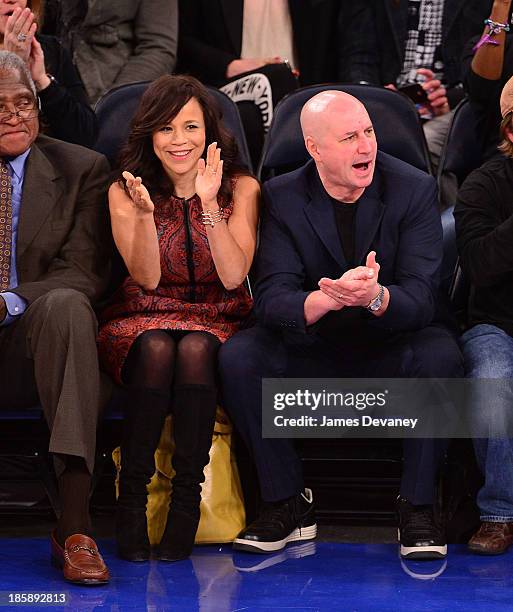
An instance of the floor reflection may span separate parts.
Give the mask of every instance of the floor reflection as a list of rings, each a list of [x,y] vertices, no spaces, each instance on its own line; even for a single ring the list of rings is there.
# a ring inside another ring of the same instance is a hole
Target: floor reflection
[[[190,560],[173,563],[152,562],[140,564],[129,563],[117,559],[113,541],[101,541],[101,548],[112,573],[112,582],[106,587],[80,588],[63,582],[58,571],[51,567],[48,561],[48,543],[43,539],[3,539],[0,548],[0,592],[65,592],[68,604],[62,609],[75,610],[125,610],[226,612],[238,610],[448,610],[452,612],[474,610],[499,611],[512,609],[513,565],[513,552],[499,557],[480,557],[469,554],[463,546],[451,546],[447,560],[439,562],[407,562],[399,559],[396,545],[376,544],[303,543],[290,546],[282,552],[271,555],[257,555],[232,551],[230,546],[198,546]]]

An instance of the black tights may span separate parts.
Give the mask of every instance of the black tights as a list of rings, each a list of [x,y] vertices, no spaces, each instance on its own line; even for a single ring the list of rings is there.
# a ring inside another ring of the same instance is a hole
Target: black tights
[[[221,342],[214,336],[207,332],[189,332],[183,331],[149,330],[139,335],[131,348],[122,372],[123,382],[128,385],[143,388],[147,388],[169,394],[174,386],[189,385],[202,385],[215,387],[215,379],[217,352]]]
[[[122,452],[125,460],[120,479],[120,506],[143,508],[146,502],[146,485],[154,471],[154,451],[157,446],[165,416],[171,406],[175,446],[172,463],[175,473],[173,480],[173,496],[169,515],[181,511],[199,521],[199,511],[201,484],[204,480],[204,467],[208,463],[216,410],[216,374],[217,352],[221,342],[214,336],[206,332],[192,332],[157,330],[150,330],[140,335],[131,347],[123,372],[123,380],[131,391],[131,399],[128,404],[127,418]],[[194,539],[196,527],[188,534]]]

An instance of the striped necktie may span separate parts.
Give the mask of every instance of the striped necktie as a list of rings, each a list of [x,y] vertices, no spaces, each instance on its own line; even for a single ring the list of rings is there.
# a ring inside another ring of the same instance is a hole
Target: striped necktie
[[[0,158],[0,292],[9,289],[10,281],[11,256],[12,250],[12,195],[11,178],[6,162]]]

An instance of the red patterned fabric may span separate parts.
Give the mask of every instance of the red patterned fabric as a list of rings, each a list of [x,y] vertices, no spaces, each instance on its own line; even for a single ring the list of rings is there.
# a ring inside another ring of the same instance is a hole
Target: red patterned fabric
[[[121,370],[130,348],[138,335],[147,330],[158,329],[201,331],[210,332],[223,342],[236,332],[252,308],[252,301],[245,286],[241,286],[232,291],[226,290],[218,277],[211,255],[205,228],[201,221],[201,203],[199,197],[195,196],[186,201],[173,196],[167,200],[156,200],[155,219],[160,248],[162,277],[158,286],[154,291],[145,291],[129,275],[100,316],[100,330],[98,340],[101,365],[117,382],[121,382]],[[232,214],[233,204],[224,207],[226,219]],[[194,279],[190,277],[189,268],[193,263]],[[186,218],[190,229],[190,239],[188,236]],[[192,263],[188,258],[192,252]]]

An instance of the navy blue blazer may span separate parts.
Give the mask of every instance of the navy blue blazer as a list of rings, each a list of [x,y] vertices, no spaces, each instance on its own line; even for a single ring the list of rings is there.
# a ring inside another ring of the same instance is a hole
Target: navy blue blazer
[[[370,250],[376,251],[376,259],[380,266],[379,280],[390,291],[390,302],[386,312],[379,318],[361,309],[363,317],[371,326],[386,333],[417,330],[427,326],[434,318],[442,255],[442,228],[438,210],[436,181],[431,176],[383,152],[378,152],[375,173],[372,181],[359,200],[355,224],[355,266],[364,264]],[[304,302],[309,293],[318,289],[318,281],[323,277],[338,278],[348,269],[335,221],[332,203],[321,182],[313,160],[297,170],[271,179],[264,185],[263,192],[265,205],[256,267],[255,306],[258,322],[264,326],[305,335],[315,334],[315,326],[306,328],[304,316]]]

